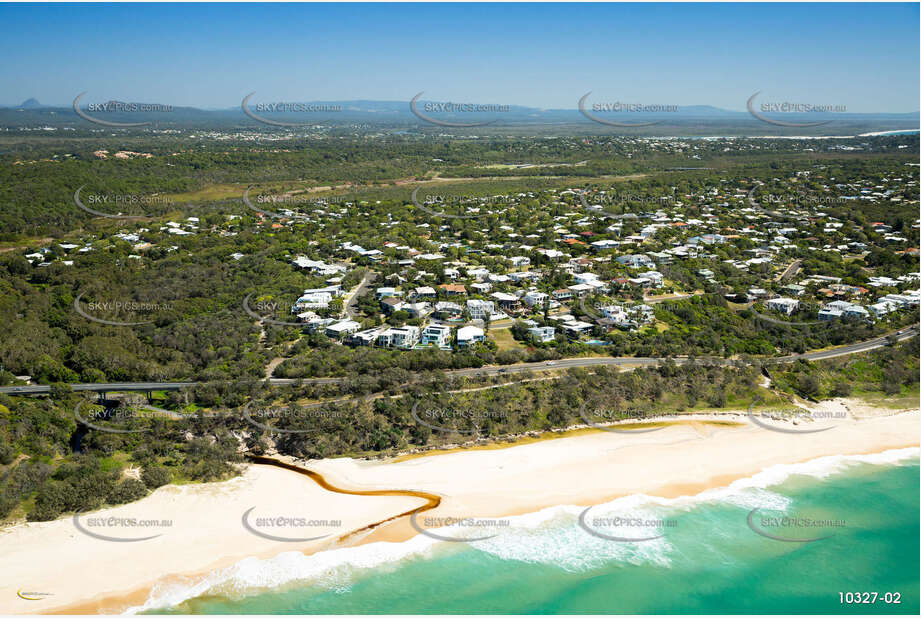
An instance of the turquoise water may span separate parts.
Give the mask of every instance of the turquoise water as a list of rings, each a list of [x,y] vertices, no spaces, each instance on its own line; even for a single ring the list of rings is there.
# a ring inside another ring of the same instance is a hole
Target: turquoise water
[[[154,598],[167,607],[149,613],[371,614],[462,613],[816,613],[919,613],[919,469],[917,448],[874,456],[823,459],[794,466],[778,466],[727,487],[694,497],[668,500],[634,496],[593,508],[586,520],[591,525],[595,517],[616,515],[668,521],[664,528],[600,529],[604,534],[635,538],[665,535],[652,541],[624,543],[606,540],[586,533],[575,523],[582,508],[560,507],[513,519],[511,527],[492,539],[470,543],[442,543],[421,536],[405,543],[369,545],[308,556],[290,552],[270,560],[247,560],[201,584],[196,590],[160,590]],[[838,592],[901,593],[901,604],[841,605]],[[831,521],[832,526],[771,528],[760,515],[784,515]],[[746,523],[750,511],[761,506],[752,523],[758,530],[789,539],[827,538],[809,543],[780,541],[755,533]]]

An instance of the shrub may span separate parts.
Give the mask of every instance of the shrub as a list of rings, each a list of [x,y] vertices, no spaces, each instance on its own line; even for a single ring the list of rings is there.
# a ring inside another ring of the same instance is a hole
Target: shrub
[[[171,482],[171,476],[169,470],[163,466],[155,465],[150,465],[143,469],[141,477],[144,484],[147,488],[155,489]]]
[[[112,491],[107,498],[108,504],[122,504],[135,501],[147,495],[147,488],[144,483],[139,480],[131,478],[127,478],[117,483]]]

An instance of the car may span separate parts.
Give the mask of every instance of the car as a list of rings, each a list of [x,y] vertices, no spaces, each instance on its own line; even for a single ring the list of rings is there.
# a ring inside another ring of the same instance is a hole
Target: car
[[[502,368],[498,370],[498,373],[507,373],[508,371],[508,369],[506,368]]]
[[[548,361],[544,364],[550,366],[555,365],[555,361],[554,361],[550,360],[552,361]]]

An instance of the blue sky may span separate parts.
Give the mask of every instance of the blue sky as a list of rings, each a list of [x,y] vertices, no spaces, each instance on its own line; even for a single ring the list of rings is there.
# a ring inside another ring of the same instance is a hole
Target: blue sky
[[[843,105],[851,112],[910,112],[919,111],[919,4],[216,4],[126,4],[0,4],[0,54],[0,103],[11,104],[33,97],[46,104],[69,104],[79,92],[90,91],[84,101],[115,99],[208,107],[233,107],[252,90],[260,101],[293,101],[369,99],[406,101],[422,90],[426,99],[574,108],[580,96],[593,90],[591,100],[684,105],[705,104],[742,111],[748,96],[761,89],[761,100]]]

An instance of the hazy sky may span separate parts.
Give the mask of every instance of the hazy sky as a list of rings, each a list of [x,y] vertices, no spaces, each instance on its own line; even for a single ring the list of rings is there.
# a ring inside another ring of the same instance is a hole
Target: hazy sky
[[[148,4],[114,5],[92,4],[0,4],[0,54],[0,104],[17,104],[32,96],[46,104],[69,104],[79,92],[89,91],[83,102],[113,99],[208,107],[236,107],[247,93],[257,91],[257,101],[294,101],[367,99],[407,101],[421,90],[430,100],[511,104],[572,109],[583,94],[593,90],[591,100],[684,105],[705,104],[742,111],[749,96],[761,89],[760,101],[786,101],[846,106],[848,112],[913,112],[919,110],[919,4],[837,4],[799,4]]]

